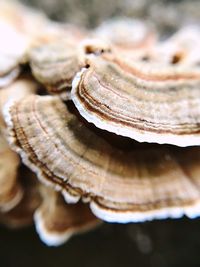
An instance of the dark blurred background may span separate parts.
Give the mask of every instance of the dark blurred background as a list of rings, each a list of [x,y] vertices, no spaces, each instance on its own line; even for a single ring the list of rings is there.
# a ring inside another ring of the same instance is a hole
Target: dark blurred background
[[[154,267],[189,266],[200,266],[200,219],[192,220],[185,218],[177,220],[169,220],[148,222],[146,223],[121,225],[117,224],[104,224],[97,229],[86,234],[75,236],[66,244],[57,248],[50,248],[45,246],[39,239],[35,231],[34,227],[18,230],[10,230],[0,226],[0,241],[1,245],[0,250],[0,267],[20,267],[35,266],[42,267],[46,266],[51,267],[60,267],[64,266],[75,267],[79,266],[84,267],[119,267],[139,266],[143,267],[150,266]],[[126,0],[112,0],[108,1],[92,0],[22,0],[27,4],[43,10],[49,16],[54,20],[71,22],[80,25],[88,27],[94,27],[106,19],[115,16],[122,16],[137,17],[149,20],[159,28],[172,31],[184,24],[198,22],[200,18],[200,1],[176,1],[140,0],[136,1]]]
[[[142,224],[130,224],[126,225],[112,224],[104,224],[97,229],[86,234],[73,237],[69,242],[62,246],[56,248],[52,247],[46,247],[38,238],[33,227],[21,230],[13,231],[0,227],[1,253],[0,251],[1,262],[0,266],[5,267],[36,267],[62,267],[66,266],[73,267],[130,267],[134,266],[139,267],[163,267],[186,266],[190,267],[195,266],[200,266],[200,220],[191,220],[184,218],[179,220],[175,220],[155,221]]]

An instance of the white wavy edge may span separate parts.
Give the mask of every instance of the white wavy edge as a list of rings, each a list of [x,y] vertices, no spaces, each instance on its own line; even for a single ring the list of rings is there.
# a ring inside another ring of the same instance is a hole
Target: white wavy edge
[[[49,246],[58,246],[63,244],[70,239],[74,235],[83,233],[89,230],[98,226],[98,222],[95,221],[91,222],[79,227],[80,228],[76,227],[69,229],[68,229],[64,232],[60,233],[52,232],[48,232],[46,228],[45,229],[45,224],[43,220],[42,214],[40,210],[38,208],[34,214],[34,219],[36,230],[42,242]]]
[[[192,219],[196,218],[200,216],[200,201],[198,201],[195,205],[191,206],[175,207],[170,207],[151,211],[141,212],[136,212],[126,211],[124,212],[120,211],[116,211],[109,209],[103,208],[97,203],[93,201],[90,204],[90,208],[94,214],[94,215],[103,220],[108,222],[123,223],[135,223],[140,222],[151,221],[157,219],[163,219],[172,218],[170,219],[180,218],[184,216],[184,215]]]
[[[77,96],[76,90],[83,74],[87,69],[82,67],[81,71],[76,74],[72,82],[71,98],[79,112],[87,121],[93,124],[97,127],[104,130],[123,136],[128,137],[135,140],[139,142],[155,143],[162,144],[170,144],[182,147],[192,146],[196,145],[200,145],[200,135],[196,136],[197,135],[182,135],[179,137],[178,135],[168,134],[148,133],[137,130],[126,126],[122,127],[115,123],[110,121],[109,125],[100,118],[87,111],[84,106],[79,100]]]

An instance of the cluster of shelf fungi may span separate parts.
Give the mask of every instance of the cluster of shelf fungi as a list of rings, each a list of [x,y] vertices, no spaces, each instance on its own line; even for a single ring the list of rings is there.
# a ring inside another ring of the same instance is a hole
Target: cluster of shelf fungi
[[[139,222],[155,219],[176,218],[186,215],[192,219],[200,215],[200,54],[200,30],[198,25],[186,26],[164,39],[158,31],[142,21],[131,19],[120,18],[107,21],[94,30],[82,29],[72,25],[53,22],[42,14],[20,5],[0,2],[0,32],[3,37],[0,44],[0,222],[10,227],[22,227],[30,224],[34,221],[39,237],[48,245],[59,245],[65,242],[71,235],[91,229],[103,221],[120,223]]]

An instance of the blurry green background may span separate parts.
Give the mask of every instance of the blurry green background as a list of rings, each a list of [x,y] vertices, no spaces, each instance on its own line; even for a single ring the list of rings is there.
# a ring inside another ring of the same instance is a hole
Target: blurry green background
[[[189,266],[200,266],[200,219],[192,220],[184,218],[177,220],[169,220],[148,222],[143,224],[129,224],[125,225],[113,224],[104,224],[97,229],[89,233],[73,237],[69,242],[62,246],[57,248],[48,248],[40,241],[35,231],[34,227],[18,230],[9,230],[3,227],[0,228],[0,259],[1,257],[0,267],[20,267],[35,266],[42,267],[46,266],[51,267],[58,267],[65,266],[74,267],[78,266],[85,267],[119,267],[139,266],[143,267],[150,266],[154,267]],[[151,21],[159,27],[172,31],[183,24],[197,22],[200,18],[200,1],[171,1],[141,0],[137,1],[125,0],[112,0],[108,1],[96,0],[22,0],[27,4],[38,8],[44,11],[52,18],[56,20],[72,22],[78,25],[84,25],[88,27],[94,27],[107,18],[118,15],[143,18]]]

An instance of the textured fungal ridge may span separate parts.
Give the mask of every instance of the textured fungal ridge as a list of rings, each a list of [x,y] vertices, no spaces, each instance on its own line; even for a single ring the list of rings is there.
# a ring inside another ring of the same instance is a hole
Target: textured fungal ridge
[[[51,246],[58,246],[67,241],[72,235],[92,229],[102,221],[123,223],[170,218],[178,218],[184,215],[194,218],[200,215],[200,67],[200,33],[198,25],[184,25],[171,35],[161,28],[158,29],[141,20],[122,18],[116,18],[105,22],[93,30],[78,28],[74,25],[63,23],[55,23],[42,14],[17,4],[4,2],[0,3],[0,33],[8,33],[0,44],[0,223],[13,228],[21,227],[33,223],[42,241]]]
[[[133,145],[131,149],[125,152],[110,144],[88,128],[75,116],[59,98],[48,96],[31,96],[7,106],[6,111],[9,115],[7,121],[12,130],[10,139],[26,164],[37,173],[41,181],[61,191],[68,202],[77,202],[80,197],[84,198],[91,203],[92,211],[103,220],[124,222],[150,220],[154,218],[179,217],[186,213],[189,217],[195,217],[195,213],[199,208],[198,164],[193,174],[194,162],[188,159],[187,166],[181,161],[190,154],[195,153],[197,157],[200,152],[198,148],[185,148],[181,150],[178,148],[155,145],[143,147],[142,151]]]

